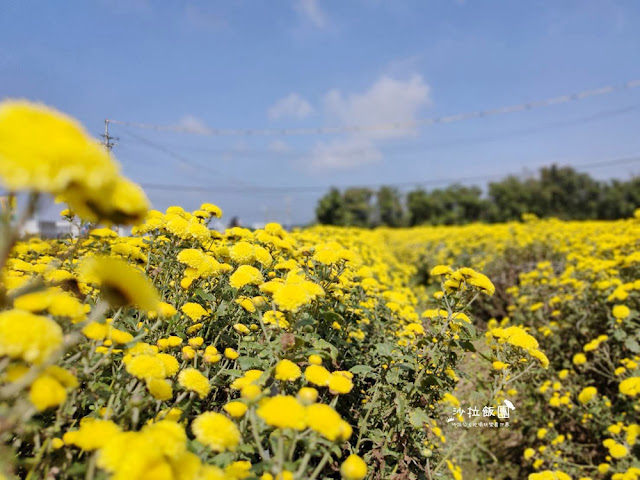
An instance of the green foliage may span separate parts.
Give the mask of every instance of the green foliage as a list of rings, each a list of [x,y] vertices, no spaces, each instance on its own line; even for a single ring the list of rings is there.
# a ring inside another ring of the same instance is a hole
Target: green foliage
[[[372,214],[371,199],[373,195],[373,191],[366,188],[350,188],[345,191],[343,195],[343,199],[345,207],[345,224],[362,227],[366,227],[371,224]]]
[[[378,223],[384,225],[392,227],[398,227],[403,225],[404,213],[400,194],[396,189],[389,187],[381,187],[377,193],[377,205]]]
[[[423,225],[458,225],[476,222],[503,222],[521,219],[523,214],[532,213],[542,218],[553,217],[568,220],[610,219],[629,218],[640,203],[640,177],[635,177],[626,182],[617,180],[607,182],[597,181],[587,174],[578,172],[572,168],[553,165],[539,169],[538,176],[525,179],[509,176],[499,181],[489,183],[485,193],[480,187],[455,184],[442,189],[426,190],[420,187],[409,192],[403,197],[398,190],[385,185],[376,192],[366,188],[349,188],[342,193],[334,187],[320,200],[316,209],[316,216],[319,223],[332,225],[373,227],[382,225],[392,227]]]
[[[343,198],[338,189],[332,188],[319,202],[316,208],[316,215],[318,222],[322,224],[339,225],[343,225],[345,220],[344,216],[345,212],[345,208]]]

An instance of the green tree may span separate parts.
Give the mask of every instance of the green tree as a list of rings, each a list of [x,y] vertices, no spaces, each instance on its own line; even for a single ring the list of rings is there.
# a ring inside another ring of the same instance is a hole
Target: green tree
[[[640,177],[635,177],[626,182],[614,180],[609,183],[602,186],[598,200],[597,213],[597,217],[601,219],[610,219],[627,218],[633,215],[634,210],[640,207]]]
[[[407,199],[409,214],[409,223],[413,225],[424,224],[461,224],[478,221],[485,216],[487,209],[487,202],[482,197],[482,190],[477,187],[469,187],[455,184],[443,189],[436,189],[429,192],[422,189],[415,190],[409,193]]]
[[[397,189],[389,187],[381,187],[376,194],[377,206],[378,223],[392,227],[398,227],[402,225],[404,220],[404,212],[400,195]]]
[[[329,192],[320,199],[316,208],[316,217],[319,223],[331,225],[346,225],[346,216],[345,203],[342,195],[337,188],[331,188]]]
[[[515,176],[508,176],[502,180],[490,183],[485,197],[479,187],[455,184],[445,188],[429,191],[419,188],[408,193],[406,200],[406,219],[410,226],[425,224],[461,224],[478,221],[499,222],[519,220],[524,213],[533,213],[540,217],[556,217],[567,220],[606,219],[629,218],[640,205],[640,177],[634,177],[627,181],[614,180],[609,182],[598,182],[585,173],[581,173],[570,167],[551,166],[540,169],[536,177],[522,180]],[[342,195],[337,189],[333,189],[321,199],[316,210],[317,219],[321,223],[366,227],[382,224],[392,226],[403,225],[405,215],[401,197],[397,190],[390,187],[383,187],[375,194],[376,200],[375,209],[371,205],[374,192],[366,188],[349,188]]]
[[[414,226],[427,223],[431,217],[431,213],[433,208],[432,201],[429,193],[421,188],[419,188],[408,193],[407,198],[408,221],[410,226]]]
[[[567,219],[586,219],[595,218],[597,214],[599,197],[603,187],[587,174],[578,172],[570,167],[559,167],[555,165],[541,168],[538,184],[538,193],[533,199],[539,211],[538,216],[552,216]]]
[[[535,186],[535,180],[522,181],[514,176],[510,176],[501,181],[490,183],[488,190],[489,204],[487,212],[487,217],[489,221],[496,222],[500,222],[520,219],[523,213],[534,213],[541,216],[541,211],[532,211]]]
[[[344,204],[346,225],[351,225],[361,227],[370,227],[372,222],[372,217],[373,209],[371,203],[373,192],[367,188],[354,187],[345,190],[342,197]]]

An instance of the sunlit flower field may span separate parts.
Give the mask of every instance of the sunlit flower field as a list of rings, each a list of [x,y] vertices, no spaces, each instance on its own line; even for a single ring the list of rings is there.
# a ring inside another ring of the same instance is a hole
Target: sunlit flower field
[[[207,226],[224,212],[211,202],[190,213],[176,205],[163,212],[151,210],[143,190],[121,175],[117,161],[72,119],[38,104],[11,101],[0,104],[0,182],[9,196],[3,207],[0,257],[0,478],[154,480],[433,479],[599,479],[632,480],[640,478],[640,217],[608,222],[569,222],[525,216],[522,221],[505,224],[373,230],[315,226],[289,232],[273,222],[258,230],[235,227],[219,233]],[[19,225],[37,211],[39,198],[49,194],[69,206],[61,215],[88,233],[58,240],[19,237]],[[132,236],[120,237],[109,226],[133,224]]]

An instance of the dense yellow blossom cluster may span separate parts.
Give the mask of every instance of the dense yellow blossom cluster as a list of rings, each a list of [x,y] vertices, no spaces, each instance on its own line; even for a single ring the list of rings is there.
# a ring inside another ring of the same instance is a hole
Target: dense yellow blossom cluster
[[[220,233],[209,228],[210,219],[222,217],[222,209],[207,202],[191,213],[175,205],[162,212],[149,209],[142,193],[119,174],[117,162],[70,119],[41,105],[8,101],[0,106],[0,183],[12,194],[26,195],[25,212],[33,211],[35,195],[52,194],[69,203],[63,218],[88,227],[86,236],[53,240],[17,239],[13,202],[1,213],[0,274],[0,478],[90,478],[183,480],[425,478],[478,478],[478,461],[492,478],[567,479],[637,479],[640,393],[638,302],[640,287],[640,221],[570,223],[529,218],[518,224],[371,230],[317,226],[289,232],[274,222],[254,231],[236,226]],[[450,422],[464,418],[462,407],[483,403],[495,428],[474,429],[473,440]],[[499,424],[493,411],[509,403],[516,404],[512,425]],[[97,223],[136,223],[132,236],[124,237]]]

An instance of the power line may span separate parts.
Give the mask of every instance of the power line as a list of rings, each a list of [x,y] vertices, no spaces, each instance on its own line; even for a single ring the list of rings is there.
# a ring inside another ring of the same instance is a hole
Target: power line
[[[164,125],[109,119],[108,122],[124,126],[166,132],[188,133],[206,136],[259,136],[302,135],[328,135],[350,133],[361,133],[411,129],[422,126],[451,123],[467,120],[507,114],[526,111],[549,106],[580,101],[592,97],[606,95],[619,91],[640,87],[640,80],[633,80],[617,85],[611,85],[597,89],[585,90],[570,94],[486,110],[420,119],[411,121],[355,126],[302,128],[288,128],[278,129],[270,128],[248,129],[226,129]]]
[[[526,128],[504,131],[494,135],[465,137],[442,141],[423,143],[415,143],[400,145],[379,146],[375,148],[383,152],[418,151],[423,152],[451,147],[461,147],[506,139],[583,124],[634,112],[640,110],[640,104],[635,104],[624,108],[601,111],[594,114],[572,119],[550,122]],[[311,151],[299,149],[293,150],[279,151],[260,149],[253,149],[231,150],[227,148],[202,148],[183,145],[175,145],[159,144],[138,135],[125,131],[128,135],[146,145],[153,144],[167,151],[168,147],[175,149],[197,153],[240,156],[270,156],[296,158],[312,155]],[[342,157],[358,156],[367,152],[362,149],[345,149],[337,152]]]
[[[177,161],[198,170],[203,170],[218,177],[223,176],[220,172],[205,165],[193,161],[177,153],[162,145],[127,131],[125,134],[135,139],[149,147],[162,152]],[[227,175],[225,176],[232,182],[240,186],[244,186],[246,188],[254,188],[254,186],[252,185]]]
[[[146,189],[154,190],[200,192],[205,193],[227,193],[260,194],[307,193],[314,193],[327,191],[332,186],[305,186],[275,187],[259,186],[253,187],[249,190],[228,186],[205,186],[187,185],[142,183],[141,186]],[[376,189],[384,186],[397,187],[435,186],[446,184],[463,183],[473,181],[484,181],[507,177],[516,174],[501,173],[499,174],[489,174],[473,176],[443,178],[426,180],[362,185],[348,185],[336,186],[341,189],[350,188],[367,188]],[[613,165],[629,164],[640,161],[640,155],[627,157],[603,161],[579,164],[565,165],[576,168],[596,168]],[[535,166],[539,168],[548,163]]]

